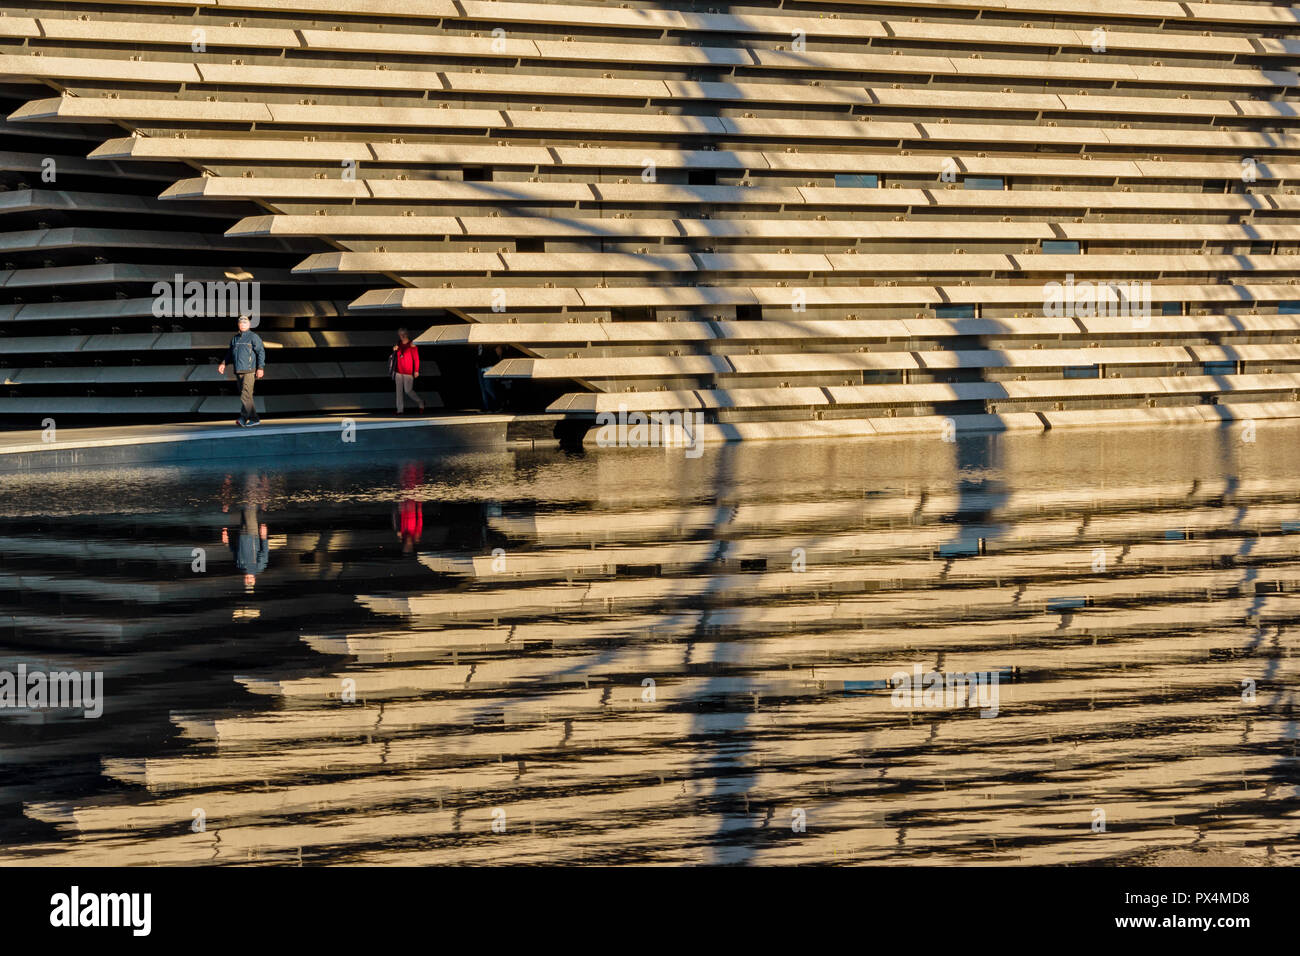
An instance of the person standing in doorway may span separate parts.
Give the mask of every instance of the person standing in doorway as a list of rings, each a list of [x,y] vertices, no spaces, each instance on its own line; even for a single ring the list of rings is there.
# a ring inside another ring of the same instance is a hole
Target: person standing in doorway
[[[240,315],[238,321],[238,333],[232,338],[224,358],[218,366],[218,374],[224,376],[227,365],[231,365],[240,384],[241,412],[236,424],[242,427],[260,425],[254,402],[254,382],[264,377],[265,351],[263,343],[259,336],[251,331],[251,321],[249,315]]]
[[[501,345],[491,346],[479,345],[477,353],[478,378],[483,410],[487,412],[495,412],[501,409],[502,399],[500,391],[502,384],[496,379],[487,377],[486,372],[504,358],[504,350]]]
[[[417,347],[412,343],[407,329],[401,327],[398,331],[398,344],[394,346],[390,363],[395,383],[396,409],[398,415],[404,414],[404,400],[409,396],[418,406],[421,413],[425,411],[425,403],[414,390],[414,381],[419,375],[419,355]]]

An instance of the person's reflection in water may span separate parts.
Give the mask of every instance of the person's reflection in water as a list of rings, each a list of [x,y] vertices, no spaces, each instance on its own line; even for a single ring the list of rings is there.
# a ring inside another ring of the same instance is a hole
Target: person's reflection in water
[[[400,475],[400,488],[406,494],[396,508],[393,517],[394,527],[402,544],[403,553],[412,553],[422,533],[423,523],[422,502],[411,493],[423,483],[423,465],[417,462],[404,465]]]
[[[244,585],[246,590],[250,591],[254,589],[257,575],[266,569],[269,557],[268,529],[266,524],[258,522],[258,506],[250,502],[243,505],[241,522],[232,538],[227,528],[222,528],[222,542],[230,547],[237,567],[244,572]]]

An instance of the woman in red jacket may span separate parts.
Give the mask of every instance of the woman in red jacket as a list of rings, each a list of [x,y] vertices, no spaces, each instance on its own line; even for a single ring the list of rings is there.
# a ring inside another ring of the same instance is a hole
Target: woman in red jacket
[[[404,399],[408,396],[417,403],[421,412],[425,411],[425,402],[415,393],[413,384],[419,373],[419,357],[418,350],[411,341],[407,328],[398,329],[398,344],[393,347],[394,356],[391,365],[395,382],[396,402],[396,410],[399,415],[404,414]]]

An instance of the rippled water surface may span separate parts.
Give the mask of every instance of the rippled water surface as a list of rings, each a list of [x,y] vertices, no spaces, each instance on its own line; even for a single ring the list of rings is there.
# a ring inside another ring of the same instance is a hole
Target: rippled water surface
[[[726,445],[689,460],[678,450],[498,453],[439,460],[244,462],[225,468],[94,471],[0,477],[0,672],[72,670],[103,673],[103,715],[91,720],[72,710],[0,708],[0,863],[156,864],[795,863],[1295,863],[1297,855],[1297,616],[1300,612],[1300,427],[1260,424],[1257,431],[1179,429],[892,441]],[[982,674],[982,704],[902,692],[898,678]]]

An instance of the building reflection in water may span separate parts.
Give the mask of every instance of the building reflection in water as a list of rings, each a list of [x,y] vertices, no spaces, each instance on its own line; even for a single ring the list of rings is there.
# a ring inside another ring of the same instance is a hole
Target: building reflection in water
[[[1278,423],[1243,443],[1233,431],[1171,430],[719,447],[694,461],[672,451],[469,455],[445,461],[205,472],[141,471],[5,479],[0,533],[3,664],[104,671],[107,705],[98,721],[57,711],[0,713],[0,863],[914,863],[1296,862],[1297,759],[1295,623],[1300,575],[1300,429]],[[916,673],[1002,675],[996,717],[956,702],[898,706],[891,678]]]

